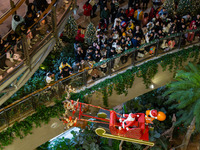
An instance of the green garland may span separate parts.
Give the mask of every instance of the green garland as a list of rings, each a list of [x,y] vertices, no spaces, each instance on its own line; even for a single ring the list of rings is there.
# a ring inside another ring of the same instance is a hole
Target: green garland
[[[195,62],[199,61],[199,53],[200,47],[194,45],[194,47],[182,50],[175,53],[165,55],[159,58],[145,63],[140,66],[136,66],[132,68],[121,74],[119,74],[112,78],[104,80],[104,81],[90,88],[85,90],[78,93],[71,93],[71,99],[75,100],[79,98],[80,101],[84,102],[85,95],[90,95],[96,91],[102,91],[104,96],[104,105],[108,107],[107,97],[112,95],[113,89],[119,94],[123,94],[128,95],[128,88],[131,88],[134,82],[135,74],[139,77],[142,77],[144,84],[148,87],[151,82],[152,78],[154,77],[158,70],[158,63],[160,63],[164,72],[168,68],[169,71],[176,71],[178,65],[182,67],[182,62],[185,62],[189,58],[193,58],[194,63]],[[46,107],[44,106],[39,109],[32,115],[20,122],[16,122],[13,126],[8,128],[0,133],[0,149],[12,143],[15,137],[19,137],[22,138],[27,135],[31,133],[33,127],[39,127],[43,123],[49,123],[50,118],[54,118],[64,113],[64,110],[62,102],[57,100],[55,105],[50,107]],[[66,95],[65,94],[61,97],[64,101]]]

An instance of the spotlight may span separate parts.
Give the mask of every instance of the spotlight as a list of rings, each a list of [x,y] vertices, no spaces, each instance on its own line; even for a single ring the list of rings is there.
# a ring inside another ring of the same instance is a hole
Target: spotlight
[[[155,88],[154,84],[152,84],[148,87],[151,89],[154,89]]]

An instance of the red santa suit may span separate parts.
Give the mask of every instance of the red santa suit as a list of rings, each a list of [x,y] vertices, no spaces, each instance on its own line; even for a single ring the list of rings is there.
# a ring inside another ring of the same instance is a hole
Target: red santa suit
[[[140,116],[132,113],[128,114],[125,114],[122,116],[127,118],[120,118],[119,120],[121,123],[121,127],[119,127],[120,131],[122,126],[123,129],[129,130],[129,127],[132,127],[136,121],[136,117],[138,117]]]
[[[146,124],[153,124],[153,120],[156,119],[157,119],[158,114],[157,110],[148,110],[146,111],[145,120]]]

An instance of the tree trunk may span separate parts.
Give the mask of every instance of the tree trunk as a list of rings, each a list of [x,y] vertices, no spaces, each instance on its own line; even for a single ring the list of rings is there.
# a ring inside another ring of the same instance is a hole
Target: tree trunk
[[[124,141],[122,140],[119,145],[119,150],[122,150],[122,145]]]
[[[194,117],[189,127],[188,128],[187,132],[182,142],[183,148],[182,146],[181,150],[187,150],[188,145],[190,140],[190,138],[195,128],[195,117]]]

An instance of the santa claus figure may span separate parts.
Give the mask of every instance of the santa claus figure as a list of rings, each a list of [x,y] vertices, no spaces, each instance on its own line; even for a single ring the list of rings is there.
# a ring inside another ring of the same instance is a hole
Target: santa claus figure
[[[123,129],[122,128],[127,130],[127,131],[131,129],[128,127],[133,127],[136,121],[136,116],[137,118],[140,116],[132,113],[128,114],[123,114],[123,117],[125,118],[120,118],[119,121],[121,123],[121,127],[119,127],[119,130]]]
[[[147,124],[150,124],[148,123],[153,124],[153,120],[156,119],[157,119],[158,114],[157,110],[148,110],[146,111],[145,120]]]
[[[159,121],[163,121],[167,118],[166,117],[165,113],[160,111],[158,113],[157,110],[148,110],[146,111],[145,120],[146,124],[153,124],[153,120],[156,119]]]

